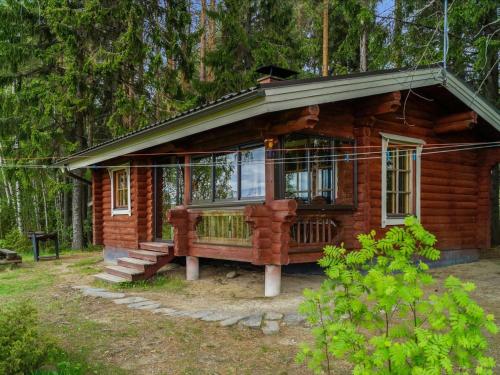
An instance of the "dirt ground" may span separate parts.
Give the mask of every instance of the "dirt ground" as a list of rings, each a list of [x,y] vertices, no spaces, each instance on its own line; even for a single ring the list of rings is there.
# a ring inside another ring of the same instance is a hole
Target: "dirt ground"
[[[93,283],[91,275],[103,267],[98,253],[64,257],[59,262],[27,263],[17,270],[0,272],[0,304],[11,300],[30,299],[39,309],[44,329],[56,338],[60,345],[71,353],[90,362],[95,374],[309,374],[307,367],[294,363],[299,343],[312,340],[308,329],[301,327],[283,327],[277,336],[266,336],[259,330],[236,327],[223,328],[214,323],[208,323],[186,318],[177,318],[154,315],[147,311],[131,310],[106,300],[84,297],[70,286]],[[279,298],[267,299],[263,297],[263,273],[244,269],[238,269],[239,276],[233,279],[225,278],[231,267],[207,265],[201,267],[201,280],[194,282],[179,281],[176,288],[164,286],[127,289],[126,294],[143,296],[173,307],[200,309],[217,307],[234,311],[244,310],[294,312],[301,300],[301,292],[304,287],[316,288],[321,283],[322,277],[311,275],[287,275],[283,277],[283,293]],[[474,263],[435,269],[431,271],[438,280],[435,289],[439,289],[445,277],[451,274],[476,283],[477,288],[473,295],[486,310],[500,317],[500,259],[489,259]],[[491,340],[491,353],[500,364],[500,334]],[[166,272],[170,278],[184,280],[184,267]],[[348,368],[344,363],[335,362],[336,374],[348,374]]]

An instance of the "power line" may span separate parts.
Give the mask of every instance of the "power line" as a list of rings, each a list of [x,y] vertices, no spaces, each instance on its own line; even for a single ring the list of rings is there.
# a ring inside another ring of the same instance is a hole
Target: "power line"
[[[334,162],[343,161],[347,162],[363,160],[372,160],[381,159],[382,156],[380,150],[367,153],[356,153],[337,155],[325,155],[326,160],[321,160],[324,162]],[[451,148],[437,147],[421,151],[421,156],[444,153],[477,150],[491,148],[500,147],[500,141],[496,142],[489,142],[488,144],[474,145]],[[130,165],[129,168],[176,168],[184,166],[196,167],[211,166],[215,164],[214,163],[183,163]],[[297,158],[276,157],[265,160],[254,160],[249,163],[245,162],[237,162],[240,164],[285,164],[297,163],[297,160],[303,161],[303,157]],[[2,164],[0,168],[21,169],[59,169],[62,167],[51,165],[29,164]],[[87,169],[103,169],[123,167],[123,165],[100,165],[87,167]],[[230,163],[215,163],[217,165],[227,165]],[[370,155],[377,154],[374,156],[366,156],[358,157],[361,155]],[[389,155],[395,152],[388,150]]]

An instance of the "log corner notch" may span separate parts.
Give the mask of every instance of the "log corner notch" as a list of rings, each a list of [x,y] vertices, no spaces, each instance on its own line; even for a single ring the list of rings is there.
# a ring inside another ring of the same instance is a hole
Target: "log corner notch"
[[[276,136],[307,129],[311,129],[315,127],[319,120],[320,109],[318,105],[309,105],[311,106],[304,107],[289,111],[284,112],[268,125],[267,129],[265,130],[266,136]]]
[[[441,117],[435,121],[435,125],[433,129],[436,134],[442,134],[465,131],[473,128],[477,123],[477,113],[470,111],[465,112],[457,113]]]
[[[401,106],[401,91],[395,91],[390,93],[375,96],[371,98],[364,102],[362,107],[356,117],[361,117],[374,116],[397,112]]]

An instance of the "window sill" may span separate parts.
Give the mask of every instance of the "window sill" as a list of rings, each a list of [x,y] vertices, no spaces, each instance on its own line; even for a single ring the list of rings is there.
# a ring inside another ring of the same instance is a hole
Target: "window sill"
[[[238,207],[243,207],[247,205],[254,204],[264,204],[265,201],[262,199],[256,199],[254,200],[240,200],[228,201],[206,202],[196,202],[187,206],[187,208],[214,208],[233,207],[237,208]]]
[[[131,210],[129,209],[113,209],[112,212],[112,216],[126,215],[131,216]]]
[[[353,211],[357,208],[353,205],[329,205],[331,204],[325,205],[310,204],[304,203],[299,203],[298,206],[298,210],[305,210],[326,211]]]
[[[394,216],[389,216],[384,218],[382,224],[382,228],[386,227],[387,226],[404,225],[404,220],[405,222],[406,217],[411,216],[416,214],[411,213],[413,214],[402,215]]]

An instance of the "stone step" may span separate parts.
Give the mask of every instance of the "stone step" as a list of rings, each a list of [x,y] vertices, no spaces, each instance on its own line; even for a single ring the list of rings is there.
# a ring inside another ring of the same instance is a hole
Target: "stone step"
[[[161,252],[145,250],[130,250],[128,254],[130,258],[134,258],[151,261],[152,262],[157,262],[159,258],[164,257],[168,257],[168,254]]]
[[[130,281],[126,279],[125,278],[106,273],[100,273],[95,275],[94,274],[94,278],[101,281],[114,284],[126,282]]]
[[[143,242],[139,243],[139,248],[142,250],[147,250],[161,252],[165,253],[169,253],[169,251],[173,250],[173,245],[170,241],[170,243],[166,242]]]
[[[117,262],[119,267],[120,266],[127,267],[127,268],[131,268],[144,272],[148,266],[153,266],[157,263],[155,261],[151,261],[137,258],[125,257],[123,258],[118,258]]]
[[[132,281],[139,280],[145,277],[143,272],[136,269],[121,266],[117,265],[118,266],[109,266],[105,267],[105,272],[109,274],[124,278],[129,281]]]

